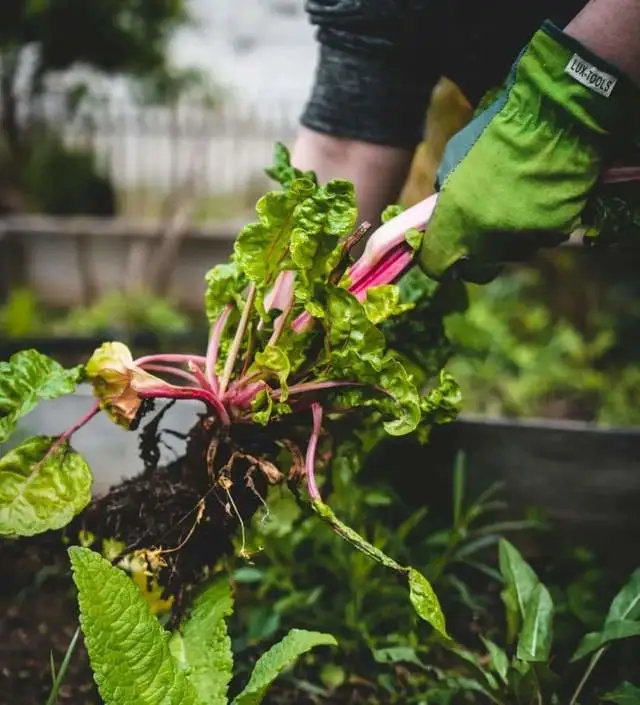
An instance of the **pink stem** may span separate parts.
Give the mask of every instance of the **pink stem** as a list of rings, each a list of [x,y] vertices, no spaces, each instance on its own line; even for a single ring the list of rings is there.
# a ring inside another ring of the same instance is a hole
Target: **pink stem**
[[[398,246],[392,251],[366,274],[363,278],[348,289],[350,292],[360,300],[366,299],[366,291],[370,288],[377,286],[393,283],[412,263],[414,258],[415,252],[408,244],[405,243]]]
[[[604,183],[616,183],[640,180],[640,166],[630,166],[626,167],[613,167],[605,171],[603,177]]]
[[[191,372],[196,379],[200,387],[209,391],[216,393],[216,390],[212,388],[208,381],[204,372],[201,367],[193,363],[190,367]]]
[[[310,496],[313,501],[321,501],[321,496],[319,492],[315,478],[315,463],[316,451],[320,433],[323,413],[322,406],[315,401],[312,405],[313,425],[313,430],[309,442],[306,454],[305,463],[305,467],[308,491]]]
[[[144,370],[163,373],[177,376],[187,381],[196,386],[200,386],[200,383],[195,374],[188,372],[176,367],[165,365],[147,363],[140,366]]]
[[[32,476],[39,471],[39,469],[57,448],[67,441],[79,430],[92,420],[101,410],[98,402],[96,402],[89,411],[78,421],[72,426],[66,430],[56,438],[43,457],[35,466],[32,471]]]
[[[289,387],[289,395],[300,394],[330,389],[349,387],[354,387],[363,386],[361,383],[345,381],[327,381],[323,382],[313,382],[297,384]],[[281,390],[275,390],[271,396],[275,399],[279,398],[281,394]]]
[[[228,304],[220,315],[215,324],[212,331],[207,351],[205,368],[206,372],[206,378],[209,384],[214,391],[218,392],[218,381],[215,372],[215,367],[219,351],[221,337],[232,309],[232,305]]]
[[[141,357],[135,360],[134,364],[139,365],[143,365],[147,363],[167,363],[186,364],[190,362],[198,363],[202,365],[206,364],[206,359],[204,356],[181,354],[154,354]]]
[[[251,284],[248,290],[246,299],[239,323],[229,352],[226,360],[219,386],[219,394],[223,398],[232,375],[234,366],[241,347],[242,341],[248,325],[251,312],[257,292],[255,284]]]
[[[231,422],[228,412],[215,393],[199,388],[182,388],[167,384],[167,386],[160,387],[157,389],[135,390],[140,398],[196,399],[203,402],[217,413],[223,426],[229,426]]]
[[[227,393],[226,398],[229,404],[233,405],[234,407],[241,408],[249,407],[251,403],[258,393],[264,389],[267,384],[263,381],[258,381],[247,386],[241,390],[232,395],[231,390]]]

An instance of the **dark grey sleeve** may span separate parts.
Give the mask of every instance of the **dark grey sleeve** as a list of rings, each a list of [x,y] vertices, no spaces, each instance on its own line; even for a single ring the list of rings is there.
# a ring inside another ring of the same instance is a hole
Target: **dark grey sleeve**
[[[412,148],[423,138],[424,119],[431,92],[441,74],[436,55],[429,55],[425,48],[429,46],[428,28],[437,24],[429,14],[433,12],[434,0],[306,0],[306,10],[312,23],[316,25],[319,53],[314,84],[301,118],[302,124],[319,132],[383,145]]]

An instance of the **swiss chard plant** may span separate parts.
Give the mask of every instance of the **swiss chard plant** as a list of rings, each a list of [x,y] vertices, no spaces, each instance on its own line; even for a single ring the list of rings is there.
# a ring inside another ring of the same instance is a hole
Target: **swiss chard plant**
[[[253,510],[264,503],[268,485],[286,481],[299,497],[304,487],[308,507],[346,541],[403,577],[417,613],[447,639],[445,621],[437,598],[426,578],[410,566],[401,565],[343,523],[323,500],[318,472],[326,461],[323,451],[324,432],[347,419],[372,420],[388,434],[400,436],[415,432],[425,439],[432,425],[453,421],[460,408],[460,392],[453,378],[442,368],[433,377],[418,376],[410,359],[387,342],[384,326],[410,313],[416,304],[394,283],[411,265],[422,234],[414,225],[426,223],[434,204],[433,198],[402,213],[396,206],[385,211],[384,223],[368,241],[363,255],[354,263],[349,253],[368,227],[355,228],[357,214],[352,183],[337,179],[320,186],[314,175],[291,167],[287,150],[279,144],[274,167],[268,171],[280,186],[257,201],[257,220],[239,231],[231,259],[208,272],[205,305],[211,329],[207,349],[197,354],[153,354],[136,358],[122,342],[104,343],[85,364],[68,371],[35,350],[21,351],[0,366],[0,444],[8,439],[20,419],[39,402],[73,392],[79,382],[91,383],[96,400],[84,417],[57,437],[31,437],[0,458],[0,536],[28,536],[64,527],[91,502],[92,475],[86,461],[70,446],[74,434],[101,413],[124,429],[134,430],[156,400],[197,400],[205,407],[187,441],[187,466],[167,480],[161,505],[163,514],[181,491],[188,505],[174,523],[189,527],[176,546],[166,547],[168,529],[151,534],[146,524],[126,547],[147,553],[150,565],[163,566],[163,557],[188,552],[196,534],[216,531],[215,514],[233,517],[244,532],[244,500]],[[142,504],[161,493],[162,477],[147,473],[145,489],[136,496],[129,485],[123,490],[129,502],[140,501],[126,516],[144,515]],[[105,514],[115,516],[123,506],[116,501]],[[204,569],[214,558],[199,555]]]
[[[103,557],[87,548],[74,547],[69,550],[79,601],[81,626],[98,689],[105,705],[163,705],[169,703],[184,705],[257,705],[262,701],[272,682],[302,655],[317,646],[337,646],[334,637],[325,633],[293,629],[259,658],[244,689],[231,698],[228,692],[233,673],[233,655],[225,621],[233,611],[233,600],[229,580],[221,576],[207,584],[199,592],[188,615],[172,634],[165,630],[153,615],[139,590],[126,574]]]

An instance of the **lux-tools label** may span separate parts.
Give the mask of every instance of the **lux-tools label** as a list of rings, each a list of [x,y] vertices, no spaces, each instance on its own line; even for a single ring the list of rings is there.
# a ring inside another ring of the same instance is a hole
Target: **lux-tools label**
[[[617,82],[617,78],[610,74],[600,70],[587,62],[575,53],[565,68],[565,72],[571,76],[581,84],[606,97],[610,96]]]

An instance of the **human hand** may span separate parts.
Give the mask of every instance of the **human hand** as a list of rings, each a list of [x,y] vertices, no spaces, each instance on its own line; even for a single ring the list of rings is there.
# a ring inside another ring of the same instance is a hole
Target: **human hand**
[[[505,261],[525,258],[541,247],[561,244],[580,223],[580,218],[592,191],[616,146],[631,135],[638,112],[638,90],[625,75],[549,23],[545,23],[514,63],[504,93],[449,142],[437,176],[439,195],[435,211],[426,229],[419,260],[426,274],[440,280],[453,270],[465,280],[483,283],[494,278]]]

